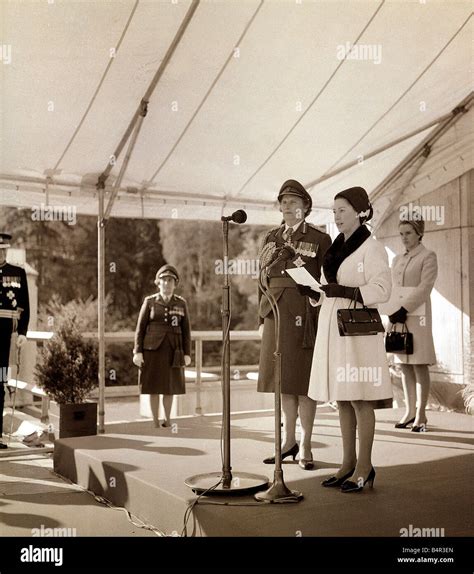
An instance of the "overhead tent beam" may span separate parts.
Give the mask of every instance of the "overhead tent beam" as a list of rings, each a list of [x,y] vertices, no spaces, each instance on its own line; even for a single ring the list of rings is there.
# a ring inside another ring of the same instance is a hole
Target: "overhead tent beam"
[[[417,146],[408,155],[374,190],[371,195],[372,204],[386,194],[390,186],[400,178],[418,159],[422,161],[411,175],[409,179],[391,199],[388,205],[380,216],[375,227],[375,231],[380,227],[387,218],[393,207],[398,201],[400,197],[428,157],[434,144],[465,114],[468,113],[474,104],[474,92],[471,92],[457,107],[453,109],[449,117],[445,120]]]
[[[97,182],[98,202],[98,327],[99,352],[99,433],[105,433],[105,226],[133,151],[143,120],[146,114],[149,101],[155,89],[183,36],[201,0],[193,0],[177,32],[149,86],[128,126],[113,155],[114,162],[109,161],[108,165],[99,177]],[[105,184],[116,161],[119,157],[124,147],[132,135],[128,150],[118,177],[118,183],[113,189],[107,208],[105,208]]]
[[[200,194],[197,196],[189,192],[173,192],[148,188],[144,190],[140,187],[135,186],[119,187],[117,197],[127,197],[136,196],[142,193],[148,200],[166,203],[167,201],[194,204],[212,205],[221,206],[236,206],[240,207],[248,205],[255,209],[269,210],[275,207],[275,201],[260,201],[248,198],[244,199],[231,196],[221,196]],[[48,183],[47,178],[30,176],[14,176],[10,174],[0,174],[0,181],[6,182],[21,193],[21,184],[31,184],[23,186],[26,191],[34,191],[34,186],[38,186],[43,191]],[[59,193],[66,194],[70,196],[75,192],[89,191],[94,197],[97,193],[97,185],[82,184],[79,182],[69,182],[56,179],[53,183],[49,182],[49,192],[59,194]]]
[[[156,190],[149,190],[145,192],[137,187],[119,188],[116,200],[144,197],[149,203],[159,205],[175,205],[213,207],[218,207],[222,210],[229,208],[249,209],[253,211],[270,212],[274,213],[276,201],[259,201],[247,198],[221,197],[210,195],[192,195],[181,192],[164,192]],[[33,177],[16,177],[0,174],[0,181],[6,182],[3,188],[9,187],[18,193],[39,192],[45,192],[45,179]],[[56,185],[50,185],[49,194],[73,197],[76,193],[84,197],[83,191],[90,191],[91,197],[95,199],[98,194],[97,187],[92,185],[82,186],[78,183],[68,184],[57,182]],[[324,211],[331,211],[330,207],[317,205],[313,201],[313,210]],[[0,205],[10,205],[18,208],[18,201],[3,202],[0,198]],[[82,213],[79,205],[77,213],[91,215],[90,210]],[[129,215],[120,215],[114,214],[114,217],[134,217]]]
[[[409,133],[402,136],[382,146],[377,148],[370,152],[361,156],[364,161],[372,158],[423,132],[428,129],[437,125],[451,118],[452,118],[452,112],[450,112]],[[346,171],[359,164],[359,159],[355,159],[308,183],[304,186],[309,190],[319,184],[336,176]]]
[[[147,113],[148,105],[143,99],[142,104],[142,109],[138,120],[132,133],[127,151],[118,176],[114,183],[110,198],[106,209],[105,210],[104,217],[105,221],[109,218],[113,205],[119,191],[122,180],[127,168],[139,134],[145,117]]]

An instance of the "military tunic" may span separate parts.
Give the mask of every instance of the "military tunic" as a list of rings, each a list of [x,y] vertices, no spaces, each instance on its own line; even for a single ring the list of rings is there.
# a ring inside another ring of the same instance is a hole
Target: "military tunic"
[[[282,393],[296,395],[307,395],[319,311],[319,307],[312,307],[307,296],[301,295],[294,280],[285,272],[287,268],[304,267],[319,282],[322,262],[325,253],[331,244],[330,236],[304,221],[287,241],[284,237],[285,225],[270,231],[265,237],[260,254],[260,262],[263,267],[272,257],[274,253],[286,244],[290,245],[296,250],[296,255],[269,268],[269,288],[278,303],[281,318],[280,339],[280,347],[282,358],[282,368],[281,387]],[[257,390],[261,392],[274,392],[275,368],[275,323],[271,307],[266,297],[259,292],[259,322],[264,324],[264,328],[261,347]]]
[[[167,303],[159,293],[151,296],[146,297],[140,311],[136,329],[134,353],[143,353],[144,363],[140,370],[139,379],[142,394],[163,394],[168,395],[185,394],[185,379],[184,366],[179,359],[179,355],[191,355],[191,335],[189,317],[186,301],[181,297],[174,294]]]
[[[3,423],[3,418],[4,396],[5,392],[4,383],[8,383],[8,373],[11,339],[12,331],[16,330],[19,335],[26,335],[30,316],[28,288],[26,274],[23,268],[4,262],[0,267],[0,423]]]

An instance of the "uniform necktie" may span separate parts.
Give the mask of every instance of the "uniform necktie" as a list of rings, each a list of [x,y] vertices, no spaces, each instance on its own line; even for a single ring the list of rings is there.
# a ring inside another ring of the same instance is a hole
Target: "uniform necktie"
[[[291,240],[292,235],[294,231],[292,227],[289,227],[287,231],[284,234],[286,242],[287,241]]]

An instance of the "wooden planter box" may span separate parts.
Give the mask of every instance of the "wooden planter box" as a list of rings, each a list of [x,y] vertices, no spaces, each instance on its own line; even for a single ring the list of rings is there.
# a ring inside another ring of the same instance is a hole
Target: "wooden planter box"
[[[69,438],[73,437],[97,435],[97,403],[82,403],[80,404],[59,404],[60,415],[59,426],[59,438]]]

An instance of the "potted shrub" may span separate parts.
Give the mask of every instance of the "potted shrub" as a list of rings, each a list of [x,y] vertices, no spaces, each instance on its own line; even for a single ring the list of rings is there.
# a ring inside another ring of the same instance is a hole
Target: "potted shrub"
[[[83,339],[75,319],[69,317],[62,322],[53,337],[44,345],[41,359],[35,368],[38,383],[52,400],[59,404],[60,417],[59,432],[59,438],[64,438],[97,434],[97,403],[86,401],[87,396],[98,384],[98,356],[95,343]]]

